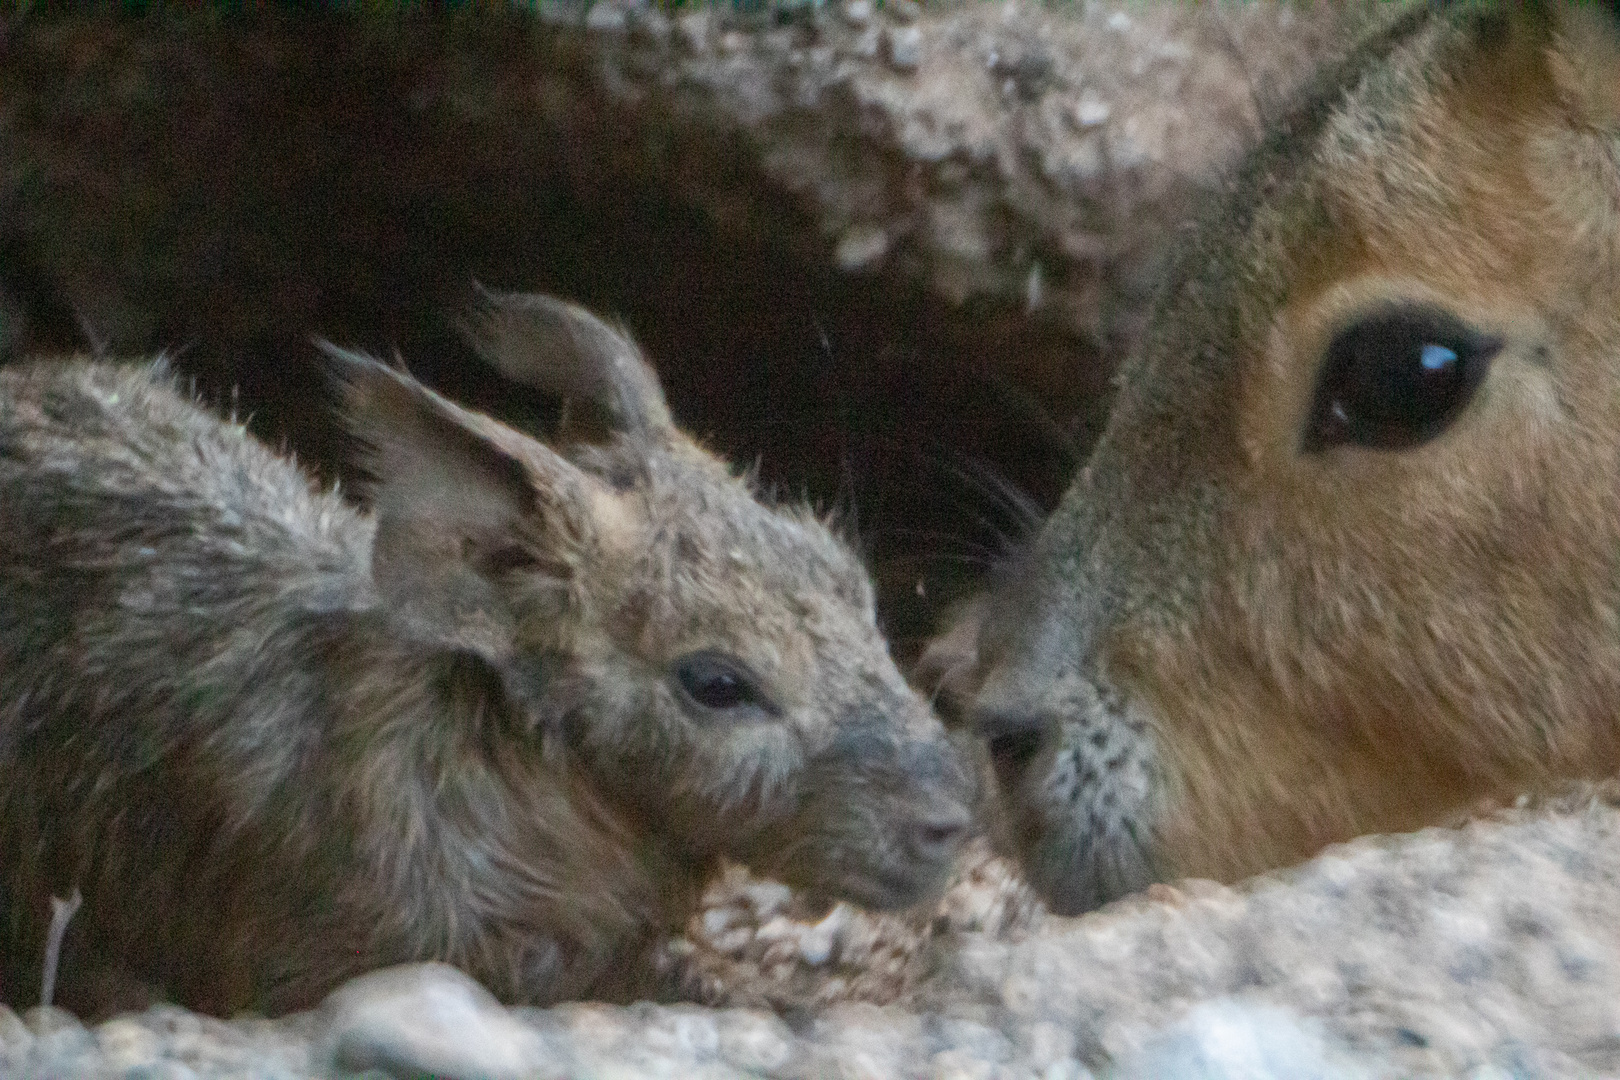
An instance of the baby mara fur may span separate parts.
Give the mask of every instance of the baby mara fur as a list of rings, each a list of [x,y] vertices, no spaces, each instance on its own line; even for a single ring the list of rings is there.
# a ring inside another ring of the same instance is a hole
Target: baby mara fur
[[[941,888],[968,827],[973,786],[936,720],[898,674],[875,622],[872,591],[859,561],[809,512],[764,504],[720,462],[675,428],[655,377],[628,339],[581,309],[543,296],[495,295],[471,329],[484,354],[507,374],[566,396],[597,419],[603,441],[552,447],[443,399],[400,371],[335,348],[329,358],[368,477],[361,510],[178,392],[163,367],[58,359],[0,370],[0,993],[30,1003],[39,988],[54,898],[84,897],[62,943],[57,1001],[91,1015],[161,996],[211,1013],[307,1007],[348,976],[394,962],[440,959],[464,968],[509,1003],[646,993],[654,943],[690,915],[702,878],[722,855],[812,891],[882,908],[913,904]]]

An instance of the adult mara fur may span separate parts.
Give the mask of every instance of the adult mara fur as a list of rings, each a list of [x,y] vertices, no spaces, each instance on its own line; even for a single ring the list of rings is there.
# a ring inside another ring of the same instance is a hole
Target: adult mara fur
[[[1157,879],[1190,874],[1228,880],[1301,859],[1333,840],[1430,824],[1472,805],[1620,769],[1620,20],[1613,3],[1449,3],[1392,13],[1312,98],[1275,129],[1197,221],[1167,281],[1141,351],[1125,365],[1116,406],[1101,441],[1008,585],[983,613],[973,714],[995,760],[1001,808],[1031,876],[1059,910],[1082,911]]]
[[[440,958],[464,968],[507,1001],[544,1002],[585,994],[623,998],[644,988],[644,950],[689,914],[703,873],[722,854],[809,889],[882,908],[913,903],[941,887],[969,821],[970,784],[935,719],[900,679],[875,624],[872,590],[858,560],[810,513],[764,505],[725,466],[674,428],[654,375],[628,340],[579,308],[540,296],[494,296],[474,334],[501,369],[574,398],[608,428],[606,442],[555,449],[454,404],[373,359],[333,350],[331,359],[370,480],[364,512],[313,485],[295,466],[178,393],[161,367],[64,360],[0,371],[0,973],[12,1003],[32,1002],[41,980],[54,898],[84,897],[61,948],[58,1001],[92,1014],[160,995],[212,1013],[306,1007],[347,976],[393,962]]]

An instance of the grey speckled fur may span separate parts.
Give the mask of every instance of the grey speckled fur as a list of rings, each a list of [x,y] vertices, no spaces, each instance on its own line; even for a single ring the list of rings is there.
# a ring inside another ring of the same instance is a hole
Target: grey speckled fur
[[[810,514],[762,505],[743,482],[671,426],[656,381],[630,343],[581,310],[543,297],[495,296],[474,333],[503,368],[565,392],[581,387],[616,429],[605,444],[560,452],[442,399],[376,361],[332,350],[350,421],[371,476],[364,513],[176,391],[162,368],[66,360],[5,369],[0,384],[0,996],[24,1005],[36,994],[52,897],[84,892],[63,952],[59,1001],[91,1014],[162,995],[210,1012],[307,1006],[349,975],[392,961],[438,958],[460,965],[508,1001],[545,1002],[586,993],[615,998],[647,987],[649,942],[688,915],[703,873],[723,853],[824,893],[888,907],[924,898],[941,886],[967,822],[970,785],[936,722],[895,671],[875,624],[870,586],[856,559]],[[749,685],[739,702],[705,706],[681,682],[681,657],[713,656]]]

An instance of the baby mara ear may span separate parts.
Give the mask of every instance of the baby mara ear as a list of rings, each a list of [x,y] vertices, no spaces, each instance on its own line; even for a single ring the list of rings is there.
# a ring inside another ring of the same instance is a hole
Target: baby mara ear
[[[581,404],[597,412],[608,430],[665,441],[674,431],[672,418],[657,377],[629,337],[578,305],[542,294],[500,293],[476,286],[483,305],[459,326],[463,334],[476,351],[503,375],[518,383],[561,397],[568,404]]]
[[[372,554],[372,578],[389,609],[416,638],[499,661],[512,653],[516,628],[507,582],[514,573],[526,572],[531,584],[553,582],[563,603],[586,566],[605,545],[623,544],[634,523],[621,495],[545,446],[485,416],[465,410],[374,358],[321,343],[331,375],[339,386],[346,425],[359,446],[365,488],[378,524]]]

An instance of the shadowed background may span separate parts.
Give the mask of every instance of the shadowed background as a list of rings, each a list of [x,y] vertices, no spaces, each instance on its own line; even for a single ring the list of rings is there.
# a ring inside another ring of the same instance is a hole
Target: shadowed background
[[[429,7],[313,13],[279,8],[10,10],[0,35],[0,351],[6,357],[73,349],[135,355],[167,348],[204,393],[333,476],[344,455],[324,409],[311,335],[402,356],[420,377],[478,408],[542,429],[552,406],[480,368],[452,329],[479,281],[495,288],[553,291],[623,321],[652,356],[680,422],[781,493],[837,509],[874,566],[883,618],[903,658],[912,654],[939,612],[1056,497],[1106,411],[1108,373],[1138,326],[1162,247],[1193,192],[1250,139],[1259,111],[1331,47],[1340,13],[1256,5],[1223,14],[1169,6],[1131,14],[1036,8],[1014,23],[991,7],[864,6],[760,8],[543,8],[540,13]]]

